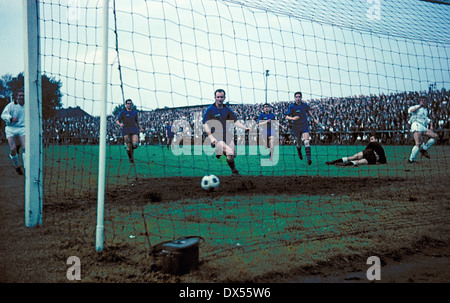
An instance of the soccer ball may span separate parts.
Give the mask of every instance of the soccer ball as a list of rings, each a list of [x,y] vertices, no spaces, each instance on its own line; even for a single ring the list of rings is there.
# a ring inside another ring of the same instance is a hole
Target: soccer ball
[[[202,178],[201,182],[201,186],[204,190],[209,191],[214,191],[219,187],[220,181],[218,177],[214,175],[206,175]]]

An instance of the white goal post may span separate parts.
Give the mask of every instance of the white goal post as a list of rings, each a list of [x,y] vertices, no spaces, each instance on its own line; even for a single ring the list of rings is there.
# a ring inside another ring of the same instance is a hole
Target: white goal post
[[[42,109],[42,86],[39,47],[39,22],[37,0],[23,0],[24,14],[24,63],[25,67],[24,80],[26,132],[26,150],[23,155],[25,174],[25,226],[30,227],[42,225],[43,207],[43,170]],[[96,239],[96,250],[100,252],[103,248],[104,232],[104,208],[106,139],[107,117],[107,91],[108,37],[108,20],[109,0],[103,0],[103,20],[102,71],[102,82],[100,126],[99,159],[98,192],[98,205]]]
[[[109,0],[103,0],[102,3],[102,60],[101,100],[100,125],[99,158],[98,192],[97,203],[97,217],[96,240],[96,251],[103,251],[104,233],[104,208],[106,167],[106,143],[107,121],[107,80],[108,71],[107,73],[108,63],[108,34]]]
[[[25,151],[23,154],[23,158],[25,173],[25,226],[30,227],[42,225],[43,201],[43,181],[42,136],[42,91],[40,71],[39,44],[39,35],[38,8],[35,0],[23,0],[24,14],[24,64],[25,68],[24,79],[25,115],[26,126],[25,141]]]

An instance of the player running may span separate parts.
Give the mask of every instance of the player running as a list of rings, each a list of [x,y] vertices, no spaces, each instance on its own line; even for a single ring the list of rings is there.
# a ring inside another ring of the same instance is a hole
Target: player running
[[[260,127],[260,131],[263,142],[265,147],[270,149],[270,161],[272,161],[273,157],[275,141],[277,139],[277,135],[273,127],[272,123],[273,123],[280,127],[284,128],[276,119],[275,115],[271,112],[271,108],[270,104],[266,103],[263,107],[263,112],[259,115],[258,120],[258,127]]]
[[[168,121],[165,126],[166,144],[167,149],[169,149],[170,145],[171,145],[174,138],[175,133],[173,132],[172,127],[172,121]]]
[[[134,151],[139,145],[139,135],[138,137],[139,129],[142,133],[144,130],[140,125],[138,119],[136,110],[132,109],[133,103],[131,99],[127,99],[125,102],[125,109],[121,111],[116,122],[122,129],[122,133],[124,137],[124,142],[125,140],[127,150],[127,154],[129,158],[129,162],[133,164],[134,162]]]
[[[234,138],[234,133],[227,129],[228,125],[227,121],[242,129],[249,130],[249,128],[241,124],[237,119],[237,117],[231,109],[224,104],[224,100],[226,99],[226,92],[222,89],[217,89],[214,93],[215,102],[208,107],[203,116],[203,122],[205,131],[211,142],[211,146],[215,149],[217,159],[218,158],[225,154],[227,163],[231,170],[233,176],[238,176],[239,173],[235,166],[235,162],[234,158],[236,157]]]
[[[10,150],[9,156],[18,175],[22,175],[24,174],[19,161],[20,147],[22,146],[25,153],[25,121],[24,94],[23,90],[21,90],[15,94],[14,98],[14,102],[7,104],[2,113],[1,117],[6,123],[5,132]]]
[[[296,140],[297,144],[297,149],[298,155],[301,161],[303,159],[302,150],[302,141],[305,146],[305,151],[308,165],[312,164],[311,156],[310,137],[310,130],[309,126],[308,117],[309,116],[313,119],[315,123],[321,126],[319,122],[311,115],[309,104],[302,102],[302,93],[297,91],[294,95],[294,103],[289,106],[286,119],[292,122],[292,131]]]
[[[408,121],[411,126],[411,131],[413,135],[415,143],[414,147],[413,147],[409,158],[407,163],[415,163],[415,159],[419,151],[420,151],[422,157],[430,158],[430,157],[427,151],[434,144],[438,138],[438,136],[433,130],[432,121],[428,117],[428,98],[425,96],[421,96],[418,105],[413,106],[408,109],[408,114],[411,114],[409,121]],[[422,135],[428,136],[429,138],[427,142],[422,142]]]

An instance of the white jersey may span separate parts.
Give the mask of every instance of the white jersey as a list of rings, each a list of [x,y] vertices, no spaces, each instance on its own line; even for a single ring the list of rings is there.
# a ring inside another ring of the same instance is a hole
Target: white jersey
[[[14,102],[10,102],[4,109],[1,115],[1,118],[6,122],[6,126],[21,127],[25,127],[25,108],[19,104],[15,104]],[[12,123],[10,119],[17,116],[18,120],[17,121]]]
[[[422,125],[422,126],[426,127],[431,123],[431,119],[428,118],[428,109],[424,107],[420,107],[420,105],[416,105],[411,107],[408,109],[408,114],[410,114],[409,124],[412,125],[413,123],[417,123]]]

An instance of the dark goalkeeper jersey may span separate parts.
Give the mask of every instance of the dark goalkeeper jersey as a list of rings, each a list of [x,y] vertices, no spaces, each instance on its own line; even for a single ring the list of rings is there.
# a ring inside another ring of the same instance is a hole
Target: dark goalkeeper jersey
[[[379,158],[378,162],[381,164],[386,164],[387,162],[384,149],[380,143],[378,142],[371,142],[366,146],[366,150],[370,149],[376,152],[376,153],[379,157]]]

